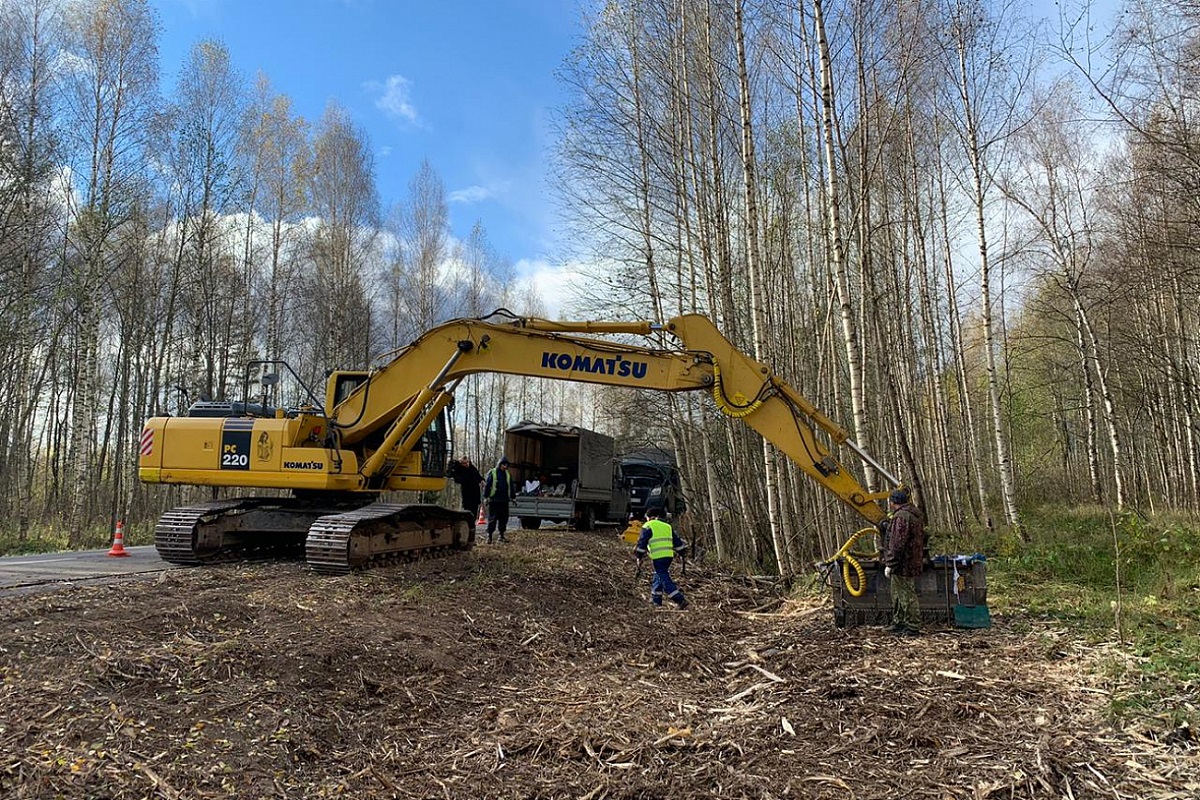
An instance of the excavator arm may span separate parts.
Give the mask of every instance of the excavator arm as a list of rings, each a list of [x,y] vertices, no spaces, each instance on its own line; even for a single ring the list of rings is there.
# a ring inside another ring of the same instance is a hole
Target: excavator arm
[[[519,319],[509,323],[458,321],[434,328],[404,350],[328,412],[332,425],[340,432],[344,447],[386,430],[373,453],[365,459],[360,470],[366,487],[382,486],[450,400],[459,381],[468,374],[489,372],[667,391],[709,391],[721,411],[744,422],[791,458],[804,472],[873,524],[885,516],[878,502],[888,493],[869,493],[814,435],[814,426],[824,431],[836,445],[845,445],[896,485],[900,483],[851,440],[849,434],[763,365],[740,351],[703,315],[675,317],[664,326],[653,323],[558,322],[536,319]],[[670,333],[684,346],[677,350],[664,350],[582,336],[596,333],[649,335],[657,331]]]
[[[687,348],[712,354],[715,379],[712,391],[714,402],[723,413],[739,419],[784,453],[811,478],[875,525],[887,516],[879,502],[887,498],[888,490],[873,493],[866,490],[814,435],[814,426],[825,432],[834,444],[849,448],[864,464],[868,464],[894,487],[902,483],[852,440],[848,431],[835,423],[766,366],[737,349],[706,316],[691,314],[672,319],[666,326]]]

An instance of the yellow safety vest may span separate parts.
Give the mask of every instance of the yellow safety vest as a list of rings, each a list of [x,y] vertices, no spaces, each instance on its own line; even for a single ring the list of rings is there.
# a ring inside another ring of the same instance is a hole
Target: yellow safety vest
[[[487,498],[490,500],[496,497],[499,489],[498,484],[498,479],[499,467],[494,467],[489,471],[488,476],[489,481],[487,484],[488,489]],[[507,483],[512,480],[512,475],[506,475],[506,487],[507,491],[502,495],[502,499],[506,501],[510,500],[511,490],[511,484]]]
[[[674,536],[671,525],[661,520],[651,519],[644,524],[648,528],[652,531],[647,546],[650,559],[672,558],[675,554],[673,543]]]

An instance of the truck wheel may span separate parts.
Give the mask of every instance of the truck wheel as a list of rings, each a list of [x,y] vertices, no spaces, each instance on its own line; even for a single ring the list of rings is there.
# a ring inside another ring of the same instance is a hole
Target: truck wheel
[[[523,529],[532,530],[536,530],[540,528],[541,522],[541,518],[524,517],[520,517],[521,525]]]
[[[582,508],[576,520],[576,529],[582,531],[590,531],[594,530],[595,524],[595,511],[593,507],[589,505]]]

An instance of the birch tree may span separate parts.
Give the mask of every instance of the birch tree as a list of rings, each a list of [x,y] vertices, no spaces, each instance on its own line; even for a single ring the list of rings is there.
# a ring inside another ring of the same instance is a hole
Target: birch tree
[[[1112,463],[1116,505],[1119,510],[1127,504],[1124,447],[1109,376],[1106,353],[1102,350],[1095,327],[1088,283],[1094,284],[1095,230],[1091,219],[1093,203],[1087,134],[1069,121],[1084,118],[1083,110],[1067,84],[1062,84],[1040,105],[1040,117],[1013,138],[1016,150],[1010,179],[1001,184],[1007,198],[1026,212],[1035,229],[1038,245],[1049,264],[1059,287],[1070,301],[1084,395],[1087,460],[1093,500],[1102,501],[1094,410],[1098,398],[1102,407]]]
[[[330,103],[317,127],[309,189],[317,220],[307,243],[312,267],[306,284],[311,343],[305,371],[309,380],[316,383],[326,368],[365,368],[372,356],[372,316],[366,278],[377,266],[375,246],[379,228],[379,200],[374,178],[374,163],[364,131],[352,121],[344,108]]]
[[[72,196],[71,253],[63,283],[72,323],[73,373],[72,422],[70,444],[72,478],[67,500],[72,542],[80,541],[85,523],[92,517],[96,467],[96,429],[101,390],[99,364],[102,319],[110,274],[116,266],[112,245],[119,228],[129,222],[144,182],[142,156],[156,99],[157,79],[156,20],[146,0],[88,0],[71,5],[67,18],[68,46],[82,66],[73,73],[66,95],[66,128],[73,133],[73,172],[79,176],[78,194]]]
[[[450,291],[445,282],[447,260],[451,253],[448,207],[444,185],[429,161],[425,158],[409,184],[407,197],[393,212],[391,232],[395,243],[388,274],[391,347],[395,348],[414,339],[423,331],[446,318],[449,305]]]
[[[5,343],[0,393],[8,410],[0,424],[0,507],[6,519],[16,519],[18,539],[27,538],[34,510],[32,493],[36,456],[32,429],[46,375],[45,353],[62,331],[60,323],[52,313],[52,266],[57,231],[62,228],[61,210],[53,197],[58,181],[55,166],[63,158],[56,118],[59,112],[58,91],[51,62],[60,35],[59,4],[46,0],[20,2],[0,2],[0,249],[0,340]]]
[[[246,308],[242,305],[250,293],[241,269],[228,217],[238,206],[243,190],[237,151],[245,105],[244,86],[231,63],[228,50],[219,42],[207,40],[195,44],[180,74],[175,93],[173,150],[175,183],[179,192],[179,247],[180,269],[191,289],[187,294],[184,342],[188,350],[186,380],[200,397],[222,400],[235,382],[234,372],[247,358]]]
[[[750,303],[755,359],[768,363],[773,355],[767,331],[764,269],[761,262],[759,232],[759,212],[757,206],[756,156],[750,85],[746,52],[746,27],[742,0],[735,2],[735,26],[741,131],[744,216],[746,223],[746,246],[747,269],[750,286]],[[789,576],[792,569],[787,546],[782,533],[780,519],[781,514],[775,450],[770,442],[764,439],[761,443],[767,505],[767,519],[776,562],[781,575]]]
[[[1017,489],[1001,399],[993,283],[994,270],[988,229],[988,200],[1001,147],[1015,123],[1016,99],[1020,97],[1029,71],[1014,43],[1019,39],[1017,21],[1010,7],[993,8],[964,0],[949,0],[946,10],[946,54],[951,83],[957,94],[959,114],[955,124],[967,167],[967,179],[978,247],[980,302],[987,392],[991,417],[991,436],[995,451],[997,472],[1006,522],[1021,532],[1016,493]]]
[[[307,135],[308,123],[295,114],[290,97],[273,92],[268,76],[260,75],[256,82],[254,98],[240,140],[247,173],[256,189],[252,196],[252,209],[261,215],[267,228],[267,256],[255,292],[265,313],[263,336],[263,356],[270,361],[285,358],[285,335],[289,308],[296,292],[302,217],[307,207],[307,182],[313,168]]]

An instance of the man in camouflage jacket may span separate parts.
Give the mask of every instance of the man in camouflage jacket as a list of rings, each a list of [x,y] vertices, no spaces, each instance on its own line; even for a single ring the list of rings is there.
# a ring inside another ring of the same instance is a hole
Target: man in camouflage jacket
[[[920,634],[921,620],[916,584],[924,565],[926,544],[925,521],[921,511],[910,503],[908,492],[902,488],[891,492],[888,503],[891,517],[887,530],[886,544],[882,559],[885,566],[884,575],[890,579],[893,612],[891,630],[899,635],[915,636]]]

